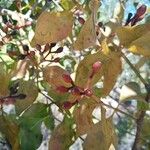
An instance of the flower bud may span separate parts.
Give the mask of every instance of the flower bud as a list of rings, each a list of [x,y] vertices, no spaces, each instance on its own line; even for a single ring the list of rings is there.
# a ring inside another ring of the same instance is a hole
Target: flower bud
[[[95,62],[92,66],[93,72],[96,73],[98,72],[101,67],[101,65],[102,65],[100,61]]]
[[[79,23],[83,25],[85,22],[85,21],[82,17],[78,17],[78,19]]]

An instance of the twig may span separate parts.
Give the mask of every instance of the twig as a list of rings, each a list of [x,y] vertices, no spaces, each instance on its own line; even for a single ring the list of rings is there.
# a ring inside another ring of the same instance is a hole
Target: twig
[[[134,142],[132,149],[133,150],[141,150],[141,137],[143,124],[145,115],[146,115],[146,111],[144,110],[145,111],[140,111],[140,113],[138,119],[136,121],[137,126],[136,129],[136,134]],[[148,92],[146,97],[145,100],[147,102],[149,100],[150,96],[149,92]]]
[[[140,74],[138,71],[130,61],[124,54],[123,52],[122,55],[122,56],[124,59],[128,64],[134,72],[144,85],[148,84],[147,83],[144,79]]]

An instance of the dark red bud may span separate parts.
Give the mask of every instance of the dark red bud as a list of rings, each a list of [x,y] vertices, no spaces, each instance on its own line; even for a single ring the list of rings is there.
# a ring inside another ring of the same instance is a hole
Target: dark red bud
[[[63,47],[59,47],[56,51],[53,52],[55,53],[61,53],[63,51]]]
[[[78,19],[79,23],[83,25],[85,22],[85,21],[82,17],[78,17]]]
[[[146,5],[144,5],[140,6],[137,10],[136,15],[139,17],[145,14],[147,8]]]
[[[51,48],[56,46],[56,43],[51,43],[50,46]]]
[[[37,44],[36,43],[36,48],[39,52],[41,49],[41,45]]]
[[[44,48],[44,52],[50,50],[50,45],[47,43]]]
[[[63,74],[62,76],[65,82],[68,83],[73,83],[72,79],[69,74]]]
[[[34,57],[35,55],[35,51],[30,51],[29,55],[30,57]]]
[[[57,92],[64,93],[68,92],[69,89],[66,87],[62,86],[58,86],[56,89]]]
[[[53,58],[52,62],[59,62],[60,60],[60,58],[58,57],[54,59]]]
[[[89,89],[88,89],[84,91],[85,95],[89,97],[93,95],[92,91]]]
[[[79,88],[75,86],[75,87],[71,89],[71,93],[74,95],[79,95],[79,97],[82,93]]]
[[[7,105],[14,104],[15,103],[15,99],[13,98],[7,98],[4,100],[4,104]]]
[[[22,45],[23,50],[25,51],[29,51],[29,46],[27,45]]]
[[[65,109],[69,109],[75,104],[67,101],[63,103],[63,108]]]

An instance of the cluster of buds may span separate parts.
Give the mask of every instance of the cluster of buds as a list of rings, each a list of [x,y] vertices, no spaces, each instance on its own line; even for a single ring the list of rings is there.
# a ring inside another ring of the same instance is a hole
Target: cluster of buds
[[[80,99],[82,99],[83,96],[90,97],[94,94],[93,93],[91,89],[92,88],[83,88],[75,85],[75,84],[69,74],[63,74],[62,76],[63,80],[67,83],[70,83],[71,85],[70,87],[60,86],[57,87],[56,90],[57,91],[61,93],[69,93],[71,94],[79,97],[76,101],[72,103],[68,101],[67,100],[64,104],[63,102],[63,108],[65,109],[69,109],[73,106],[78,103]],[[90,81],[97,72],[98,74],[99,69],[100,71],[101,66],[101,62],[98,61],[96,62],[92,65],[92,72],[90,76],[89,75],[89,79]]]
[[[147,9],[146,5],[144,5],[140,6],[137,10],[136,13],[132,18],[132,13],[129,13],[128,16],[127,20],[125,24],[125,26],[131,24],[131,26],[134,26],[135,24],[143,19]]]
[[[46,56],[49,56],[51,54],[55,54],[63,52],[63,47],[60,47],[58,48],[54,51],[52,51],[52,48],[56,46],[56,43],[54,43],[48,44],[48,43],[43,47],[45,48],[40,47],[42,46],[38,44],[36,46],[36,51],[37,49],[42,57],[45,53],[44,60],[46,60],[47,61],[46,58],[48,57]],[[58,58],[57,56],[56,58],[49,60],[48,61],[53,62],[59,62],[60,60],[59,56]]]

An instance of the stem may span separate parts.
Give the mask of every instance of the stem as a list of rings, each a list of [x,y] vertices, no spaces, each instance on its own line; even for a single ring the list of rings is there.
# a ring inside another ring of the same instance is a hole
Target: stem
[[[122,114],[126,115],[135,120],[136,120],[136,118],[132,116],[132,115],[125,112],[119,109],[117,108],[119,107],[115,108],[113,106],[106,104],[103,102],[99,100],[99,98],[94,95],[92,97],[98,104],[99,102],[101,106],[101,104],[109,108],[113,109],[118,112]]]
[[[139,116],[136,121],[136,133],[134,143],[132,147],[132,150],[141,150],[141,139],[142,129],[144,121],[144,118],[146,114],[146,110],[141,110],[143,111],[139,111]],[[147,103],[149,100],[150,96],[149,92],[150,93],[148,86],[149,85],[140,74],[138,71],[130,61],[124,54],[123,52],[122,55],[122,56],[124,59],[128,64],[134,72],[144,85],[147,91],[147,94],[145,100]]]
[[[128,64],[134,72],[144,85],[148,84],[147,83],[144,79],[140,74],[138,71],[130,61],[124,54],[123,52],[122,55],[122,56],[124,59]]]
[[[133,150],[141,150],[141,141],[142,129],[144,121],[144,118],[146,114],[146,113],[145,109],[144,111],[140,111],[140,113],[138,119],[136,121],[137,126],[136,129],[136,134],[134,142],[132,149]],[[150,95],[148,91],[146,98],[145,99],[146,103],[147,102],[149,101]]]

